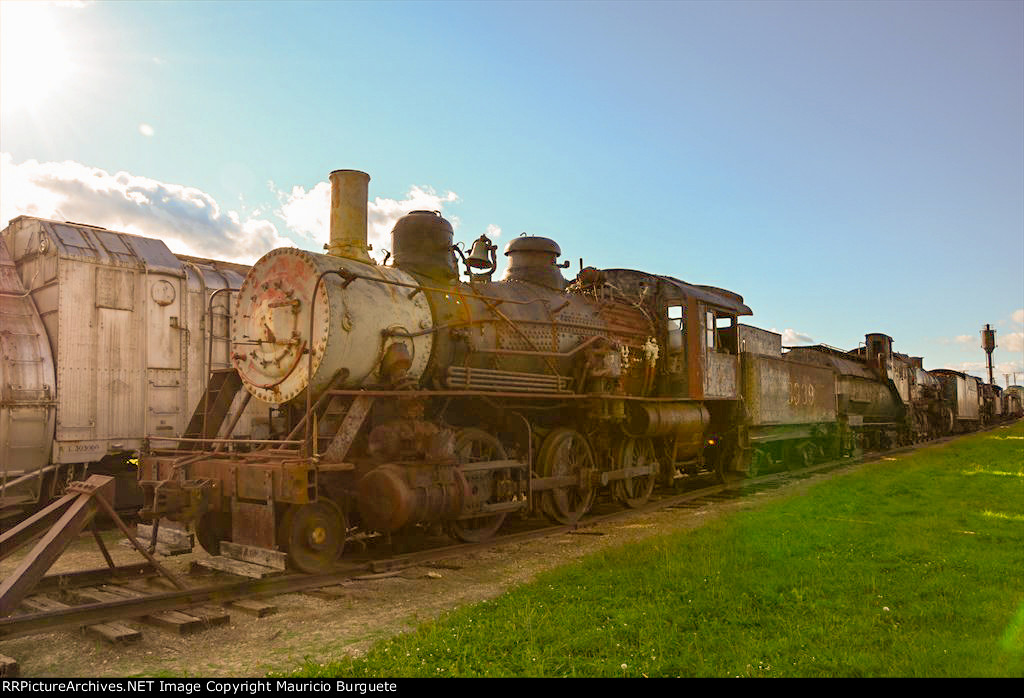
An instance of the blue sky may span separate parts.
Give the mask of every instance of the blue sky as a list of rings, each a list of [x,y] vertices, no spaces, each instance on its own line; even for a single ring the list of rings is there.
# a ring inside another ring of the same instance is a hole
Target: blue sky
[[[77,2],[40,5],[1,0],[0,225],[18,212],[62,217],[167,239],[175,251],[251,261],[279,243],[319,250],[326,235],[326,175],[335,168],[357,168],[370,173],[371,237],[379,249],[393,219],[410,208],[441,209],[465,243],[490,230],[501,246],[521,232],[555,238],[572,264],[642,269],[738,291],[755,311],[749,323],[849,349],[875,330],[893,335],[898,351],[925,357],[925,367],[950,366],[983,375],[979,331],[986,322],[997,328],[996,374],[1024,368],[1024,2],[1008,2],[318,2]]]

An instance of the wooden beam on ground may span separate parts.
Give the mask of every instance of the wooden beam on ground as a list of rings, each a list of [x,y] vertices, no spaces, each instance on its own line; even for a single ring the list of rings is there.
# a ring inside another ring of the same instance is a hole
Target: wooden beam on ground
[[[92,475],[85,483],[73,483],[77,488],[75,498],[61,517],[39,541],[17,568],[0,586],[0,616],[10,615],[72,541],[81,533],[103,503],[109,503],[114,497],[114,478],[100,475]]]
[[[259,600],[249,599],[239,599],[239,600],[227,602],[223,605],[230,610],[237,611],[259,618],[267,616],[277,612],[277,607]]]
[[[336,600],[351,597],[351,592],[341,585],[335,585],[321,588],[307,590],[303,592],[304,594],[325,600]]]
[[[192,564],[198,566],[252,579],[262,579],[269,576],[282,574],[281,570],[228,558],[220,556],[194,560]]]
[[[211,627],[227,624],[230,620],[230,616],[219,609],[204,605],[195,605],[182,612],[200,619],[206,626]],[[132,588],[118,585],[103,585],[102,590],[124,598],[139,599],[145,598],[147,594]]]
[[[221,556],[231,559],[263,566],[283,571],[287,569],[287,554],[279,551],[239,544],[223,540],[220,545]]]
[[[194,535],[183,529],[173,526],[173,522],[165,522],[158,528],[156,553],[168,556],[192,552],[194,545]],[[139,523],[136,528],[136,538],[143,541],[151,540],[153,525]],[[121,545],[132,546],[131,542],[126,539],[121,541]]]
[[[20,676],[20,669],[17,661],[5,655],[0,655],[0,678],[16,678]]]

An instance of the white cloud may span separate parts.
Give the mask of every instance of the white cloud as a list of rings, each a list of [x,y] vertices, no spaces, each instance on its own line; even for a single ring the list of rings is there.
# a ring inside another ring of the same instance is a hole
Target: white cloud
[[[781,343],[783,347],[788,347],[814,345],[816,343],[814,339],[808,335],[802,333],[789,328],[785,329],[780,333],[776,328],[771,328],[770,332],[774,332],[782,335]]]
[[[41,162],[30,160],[16,164],[9,153],[0,153],[0,228],[20,214],[87,223],[119,231],[161,238],[176,252],[231,261],[250,263],[275,247],[295,245],[280,233],[288,232],[309,243],[307,247],[319,252],[329,236],[330,184],[324,181],[307,190],[297,185],[288,192],[268,183],[281,205],[275,212],[284,221],[287,231],[279,228],[256,209],[244,216],[233,210],[224,210],[210,194],[194,187],[167,183],[126,172],[112,173],[76,162]],[[412,210],[443,211],[445,206],[460,200],[455,192],[438,193],[428,186],[412,186],[403,199],[377,197],[368,203],[368,239],[378,260],[383,258],[383,250],[391,247],[390,232],[398,218]],[[501,235],[501,229],[492,223],[486,233],[493,239]],[[141,123],[139,132],[149,136],[153,129]],[[459,218],[444,214],[456,229]]]
[[[995,362],[993,368],[993,378],[996,384],[1003,386],[1007,385],[1005,376],[1009,375],[1012,384],[1014,372],[1018,374],[1018,384],[1020,380],[1020,374],[1024,372],[1024,361],[1010,361]],[[988,379],[987,363],[982,361],[971,361],[967,362],[960,362],[946,363],[943,367],[970,374],[982,378],[986,383]]]
[[[982,361],[969,361],[967,362],[948,362],[942,367],[963,372],[975,372],[979,373],[987,369],[987,364]]]
[[[1002,333],[997,333],[996,337],[997,347],[1000,349],[1011,352],[1020,352],[1024,351],[1024,332]],[[964,334],[951,339],[947,338],[938,340],[943,344],[960,344],[981,346],[981,341],[980,334],[976,336],[974,335]]]
[[[1024,324],[1024,307],[1015,311],[1012,315],[1012,319],[1014,323],[1020,324]]]
[[[965,334],[950,338],[943,338],[939,339],[939,343],[948,345],[949,344],[968,344],[973,342],[976,338],[974,335]],[[977,338],[980,345],[980,334]]]
[[[223,211],[213,197],[197,188],[163,182],[125,172],[111,173],[72,161],[40,163],[32,159],[16,165],[9,153],[0,153],[0,225],[6,226],[10,219],[22,214],[88,223],[119,231],[161,238],[176,252],[231,261],[251,263],[273,248],[294,244],[279,234],[276,226],[268,220],[249,218],[244,220],[234,211]]]
[[[1024,352],[1024,332],[1017,332],[1004,335],[1001,339],[997,335],[997,345],[1001,348],[1009,352]]]
[[[378,197],[368,203],[367,219],[368,241],[373,249],[372,255],[379,260],[383,258],[382,250],[391,248],[390,232],[398,218],[413,210],[427,210],[443,212],[444,204],[458,201],[458,195],[450,190],[440,195],[428,186],[413,186],[402,200]],[[290,193],[279,192],[271,183],[271,188],[276,191],[282,203],[277,213],[285,222],[289,229],[316,245],[317,251],[328,241],[330,212],[330,184],[324,180],[308,190],[300,186],[293,187]],[[458,217],[445,215],[455,229],[458,225]]]
[[[815,343],[814,339],[808,335],[801,333],[787,327],[782,334],[782,346],[790,346],[811,345]]]

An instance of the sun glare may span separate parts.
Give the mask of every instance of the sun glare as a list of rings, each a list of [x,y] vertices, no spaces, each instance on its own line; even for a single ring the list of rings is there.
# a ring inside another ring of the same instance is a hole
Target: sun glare
[[[0,107],[6,112],[17,110],[31,110],[39,106],[45,99],[59,90],[75,72],[73,59],[55,17],[54,7],[47,3],[4,0],[0,4]]]

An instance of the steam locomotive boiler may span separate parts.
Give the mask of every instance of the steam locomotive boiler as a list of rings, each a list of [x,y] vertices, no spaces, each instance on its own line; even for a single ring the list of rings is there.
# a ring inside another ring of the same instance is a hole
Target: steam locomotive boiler
[[[139,479],[147,497],[143,515],[191,523],[206,550],[218,553],[223,542],[284,552],[294,567],[313,572],[332,564],[353,531],[393,534],[420,524],[442,524],[458,539],[478,542],[494,533],[508,514],[542,512],[558,522],[573,523],[589,509],[600,487],[631,507],[645,502],[656,483],[702,467],[730,468],[742,450],[734,419],[739,403],[739,357],[723,347],[723,336],[748,309],[737,294],[637,272],[584,270],[572,286],[562,277],[559,246],[548,238],[521,236],[506,245],[509,267],[503,279],[493,280],[497,248],[481,235],[468,255],[452,243],[452,226],[435,212],[414,211],[396,222],[390,264],[374,264],[366,242],[367,174],[342,169],[332,173],[331,233],[326,255],[290,248],[271,251],[252,267],[240,289],[232,327],[232,370],[214,378],[202,403],[203,443],[181,442],[177,449],[144,456]],[[234,450],[238,442],[225,440],[240,390],[271,409],[277,438]],[[459,256],[470,280],[460,281]]]

